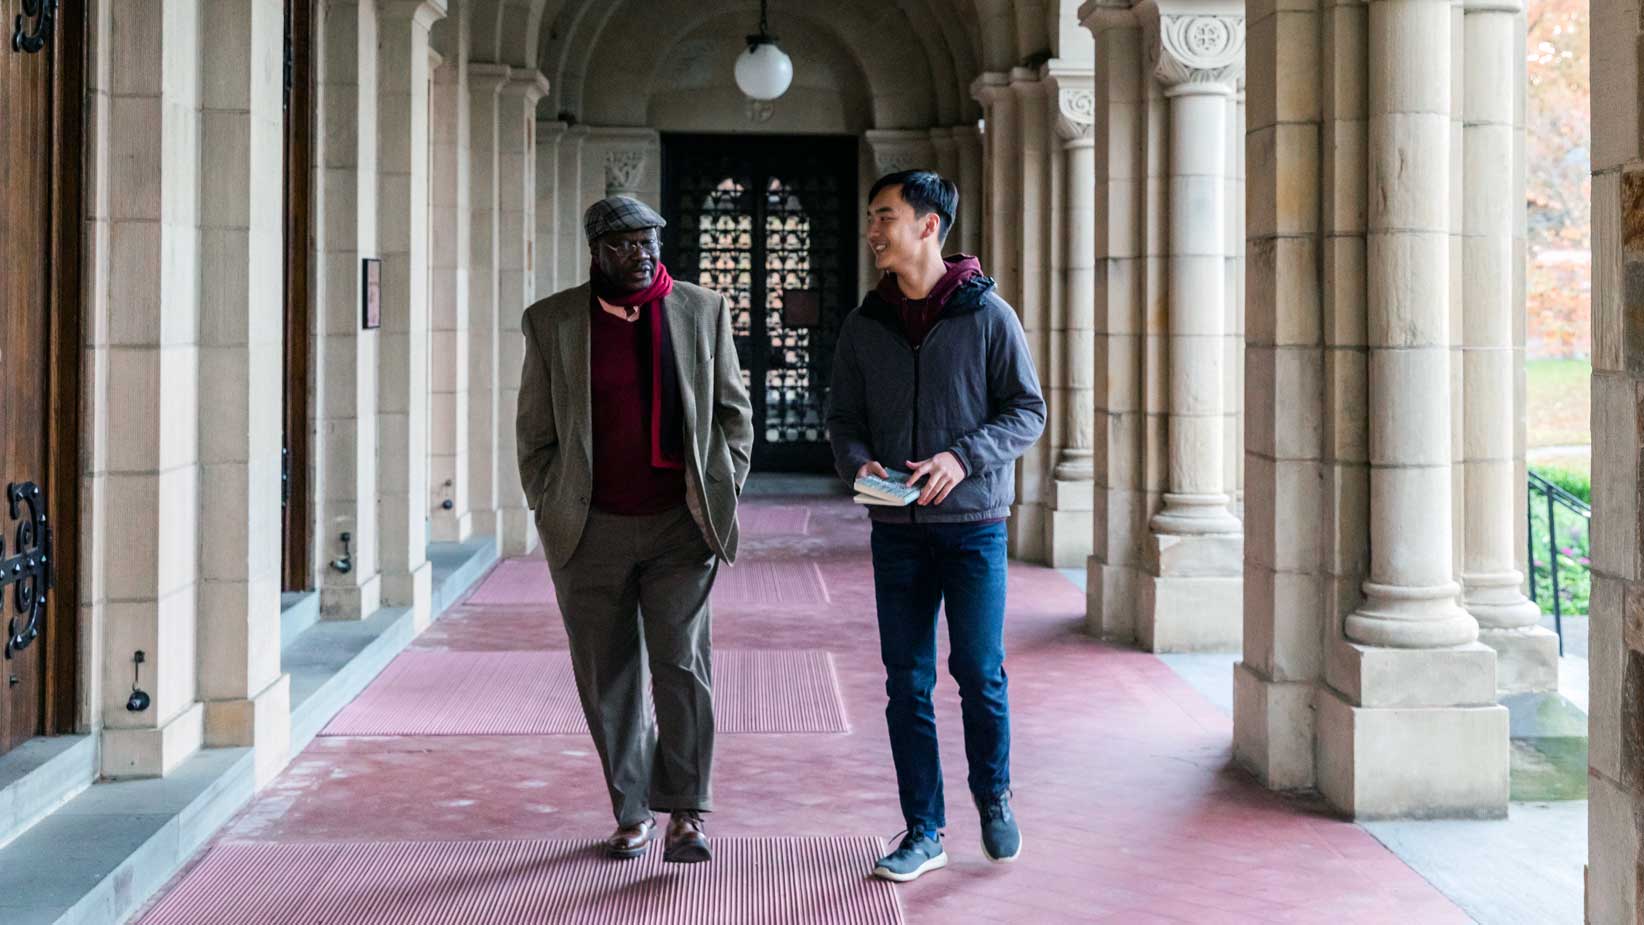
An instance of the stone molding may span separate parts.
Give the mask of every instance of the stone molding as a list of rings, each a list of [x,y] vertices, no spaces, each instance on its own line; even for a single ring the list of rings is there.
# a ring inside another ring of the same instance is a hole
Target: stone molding
[[[486,62],[477,62],[471,61],[468,67],[469,87],[471,93],[475,91],[495,93],[510,81],[513,69],[505,65]]]
[[[550,86],[546,77],[534,69],[516,68],[508,68],[506,81],[501,86],[501,93],[523,95],[528,105],[533,106],[548,94]]]
[[[985,107],[990,106],[1000,93],[1009,91],[1011,79],[1010,74],[1003,72],[985,72],[976,76],[970,87],[971,97]]]
[[[644,149],[625,148],[607,151],[604,158],[605,187],[607,196],[633,193],[639,190],[649,152]]]
[[[875,164],[880,176],[909,169],[922,168],[935,169],[934,159],[934,141],[928,131],[903,130],[871,130],[866,133],[866,139],[872,151]]]
[[[426,29],[447,16],[447,0],[379,0],[378,9],[380,19],[400,19],[409,20]]]
[[[1173,4],[1164,6],[1154,0],[1148,0],[1137,9],[1142,21],[1146,51],[1155,77],[1165,87],[1167,95],[1187,93],[1234,93],[1243,78],[1246,34],[1244,13],[1236,7],[1218,4],[1184,10]]]
[[[1087,88],[1063,88],[1057,91],[1057,114],[1055,126],[1058,137],[1067,142],[1094,140],[1095,97],[1094,90]]]

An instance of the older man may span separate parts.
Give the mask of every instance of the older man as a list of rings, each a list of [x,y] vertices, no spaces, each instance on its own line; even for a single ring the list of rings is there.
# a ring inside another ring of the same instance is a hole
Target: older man
[[[604,846],[611,857],[630,858],[645,854],[655,826],[654,809],[671,813],[664,856],[670,862],[704,862],[711,857],[701,815],[711,809],[710,779],[714,734],[711,681],[709,597],[719,561],[733,562],[738,543],[737,498],[748,471],[753,434],[749,399],[741,379],[728,304],[719,294],[671,278],[660,258],[661,217],[637,200],[613,196],[589,207],[583,220],[592,258],[591,282],[555,294],[527,308],[522,325],[526,343],[517,422],[519,465],[523,487],[535,513],[567,634],[581,702],[600,759],[618,825]],[[654,726],[646,691],[654,701]]]

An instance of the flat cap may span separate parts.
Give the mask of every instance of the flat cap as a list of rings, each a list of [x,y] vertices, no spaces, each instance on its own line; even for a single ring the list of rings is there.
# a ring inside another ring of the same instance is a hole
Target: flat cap
[[[613,232],[622,232],[665,227],[667,223],[662,217],[644,203],[626,196],[612,196],[594,203],[585,211],[584,224],[586,238],[590,245],[603,236]]]

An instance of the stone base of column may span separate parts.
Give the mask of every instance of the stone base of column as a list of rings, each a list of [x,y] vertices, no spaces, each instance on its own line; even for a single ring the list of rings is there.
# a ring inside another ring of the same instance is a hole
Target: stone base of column
[[[1045,506],[1039,503],[1013,505],[1007,527],[1008,555],[1023,562],[1042,563],[1047,561],[1045,542]]]
[[[382,577],[382,601],[385,606],[410,608],[413,615],[413,627],[419,632],[432,622],[432,564],[425,560],[409,573],[385,573]]]
[[[1275,790],[1299,790],[1314,787],[1314,722],[1313,703],[1316,686],[1310,682],[1281,682],[1270,680],[1243,661],[1234,666],[1234,755],[1239,764],[1252,772],[1265,787]]]
[[[1496,683],[1499,694],[1557,691],[1559,670],[1558,638],[1556,633],[1543,627],[1535,626],[1516,629],[1499,629],[1481,628],[1478,640],[1496,652]]]
[[[1321,685],[1314,700],[1318,756],[1317,787],[1333,808],[1355,818],[1500,818],[1506,815],[1509,796],[1509,717],[1506,708],[1495,704],[1495,652],[1479,643],[1436,649],[1390,649],[1344,643],[1333,654],[1332,677],[1344,690]]]
[[[1094,483],[1090,481],[1058,481],[1053,482],[1050,508],[1045,523],[1045,546],[1051,567],[1058,568],[1081,568],[1092,552]]]
[[[1617,788],[1608,778],[1595,772],[1588,775],[1589,799],[1589,847],[1585,881],[1585,921],[1591,923],[1633,923],[1639,921],[1640,897],[1644,890],[1644,847],[1640,840],[1640,828],[1635,816],[1635,794]]]
[[[204,740],[204,706],[197,702],[159,728],[122,729],[104,728],[100,745],[101,775],[111,779],[160,777],[168,773],[201,748]],[[152,694],[153,683],[151,678],[147,687]]]
[[[1135,640],[1135,624],[1140,576],[1136,570],[1127,567],[1107,565],[1092,557],[1086,563],[1087,584],[1086,632],[1095,637],[1112,641],[1129,643]]]
[[[535,550],[539,543],[532,511],[525,508],[505,508],[498,512],[499,519],[497,535],[501,556],[510,557],[527,555]]]
[[[473,535],[474,526],[472,513],[465,513],[459,517],[447,515],[442,512],[434,517],[430,526],[430,535],[432,542],[457,543],[465,542]]]
[[[1136,634],[1139,645],[1150,652],[1235,651],[1242,647],[1243,619],[1243,535],[1232,533],[1187,536],[1155,533],[1149,538],[1152,573],[1143,576],[1138,597]]]
[[[380,573],[358,584],[323,584],[320,591],[321,618],[327,620],[362,620],[376,612],[382,606],[382,577]],[[346,578],[350,576],[334,576],[338,578]]]
[[[282,675],[254,697],[234,700],[209,701],[204,704],[204,742],[207,747],[255,747],[256,782],[258,786],[272,779],[286,764],[290,756],[290,675]]]

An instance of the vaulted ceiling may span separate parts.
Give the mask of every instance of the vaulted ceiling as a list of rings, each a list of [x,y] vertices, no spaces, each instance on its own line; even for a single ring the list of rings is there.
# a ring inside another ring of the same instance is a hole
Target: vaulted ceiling
[[[978,116],[968,91],[973,78],[985,71],[1005,71],[1040,53],[1056,54],[1078,4],[1077,0],[890,0],[770,0],[769,20],[772,32],[782,37],[785,21],[802,34],[825,34],[849,53],[875,98],[903,97],[903,104],[883,107],[884,117],[896,122],[927,120],[927,124],[955,124]],[[619,74],[646,92],[674,45],[707,23],[744,22],[743,33],[756,31],[759,14],[758,0],[448,0],[454,16],[459,3],[467,3],[470,58],[541,70],[550,82],[549,112],[582,113],[587,82],[595,75]]]

